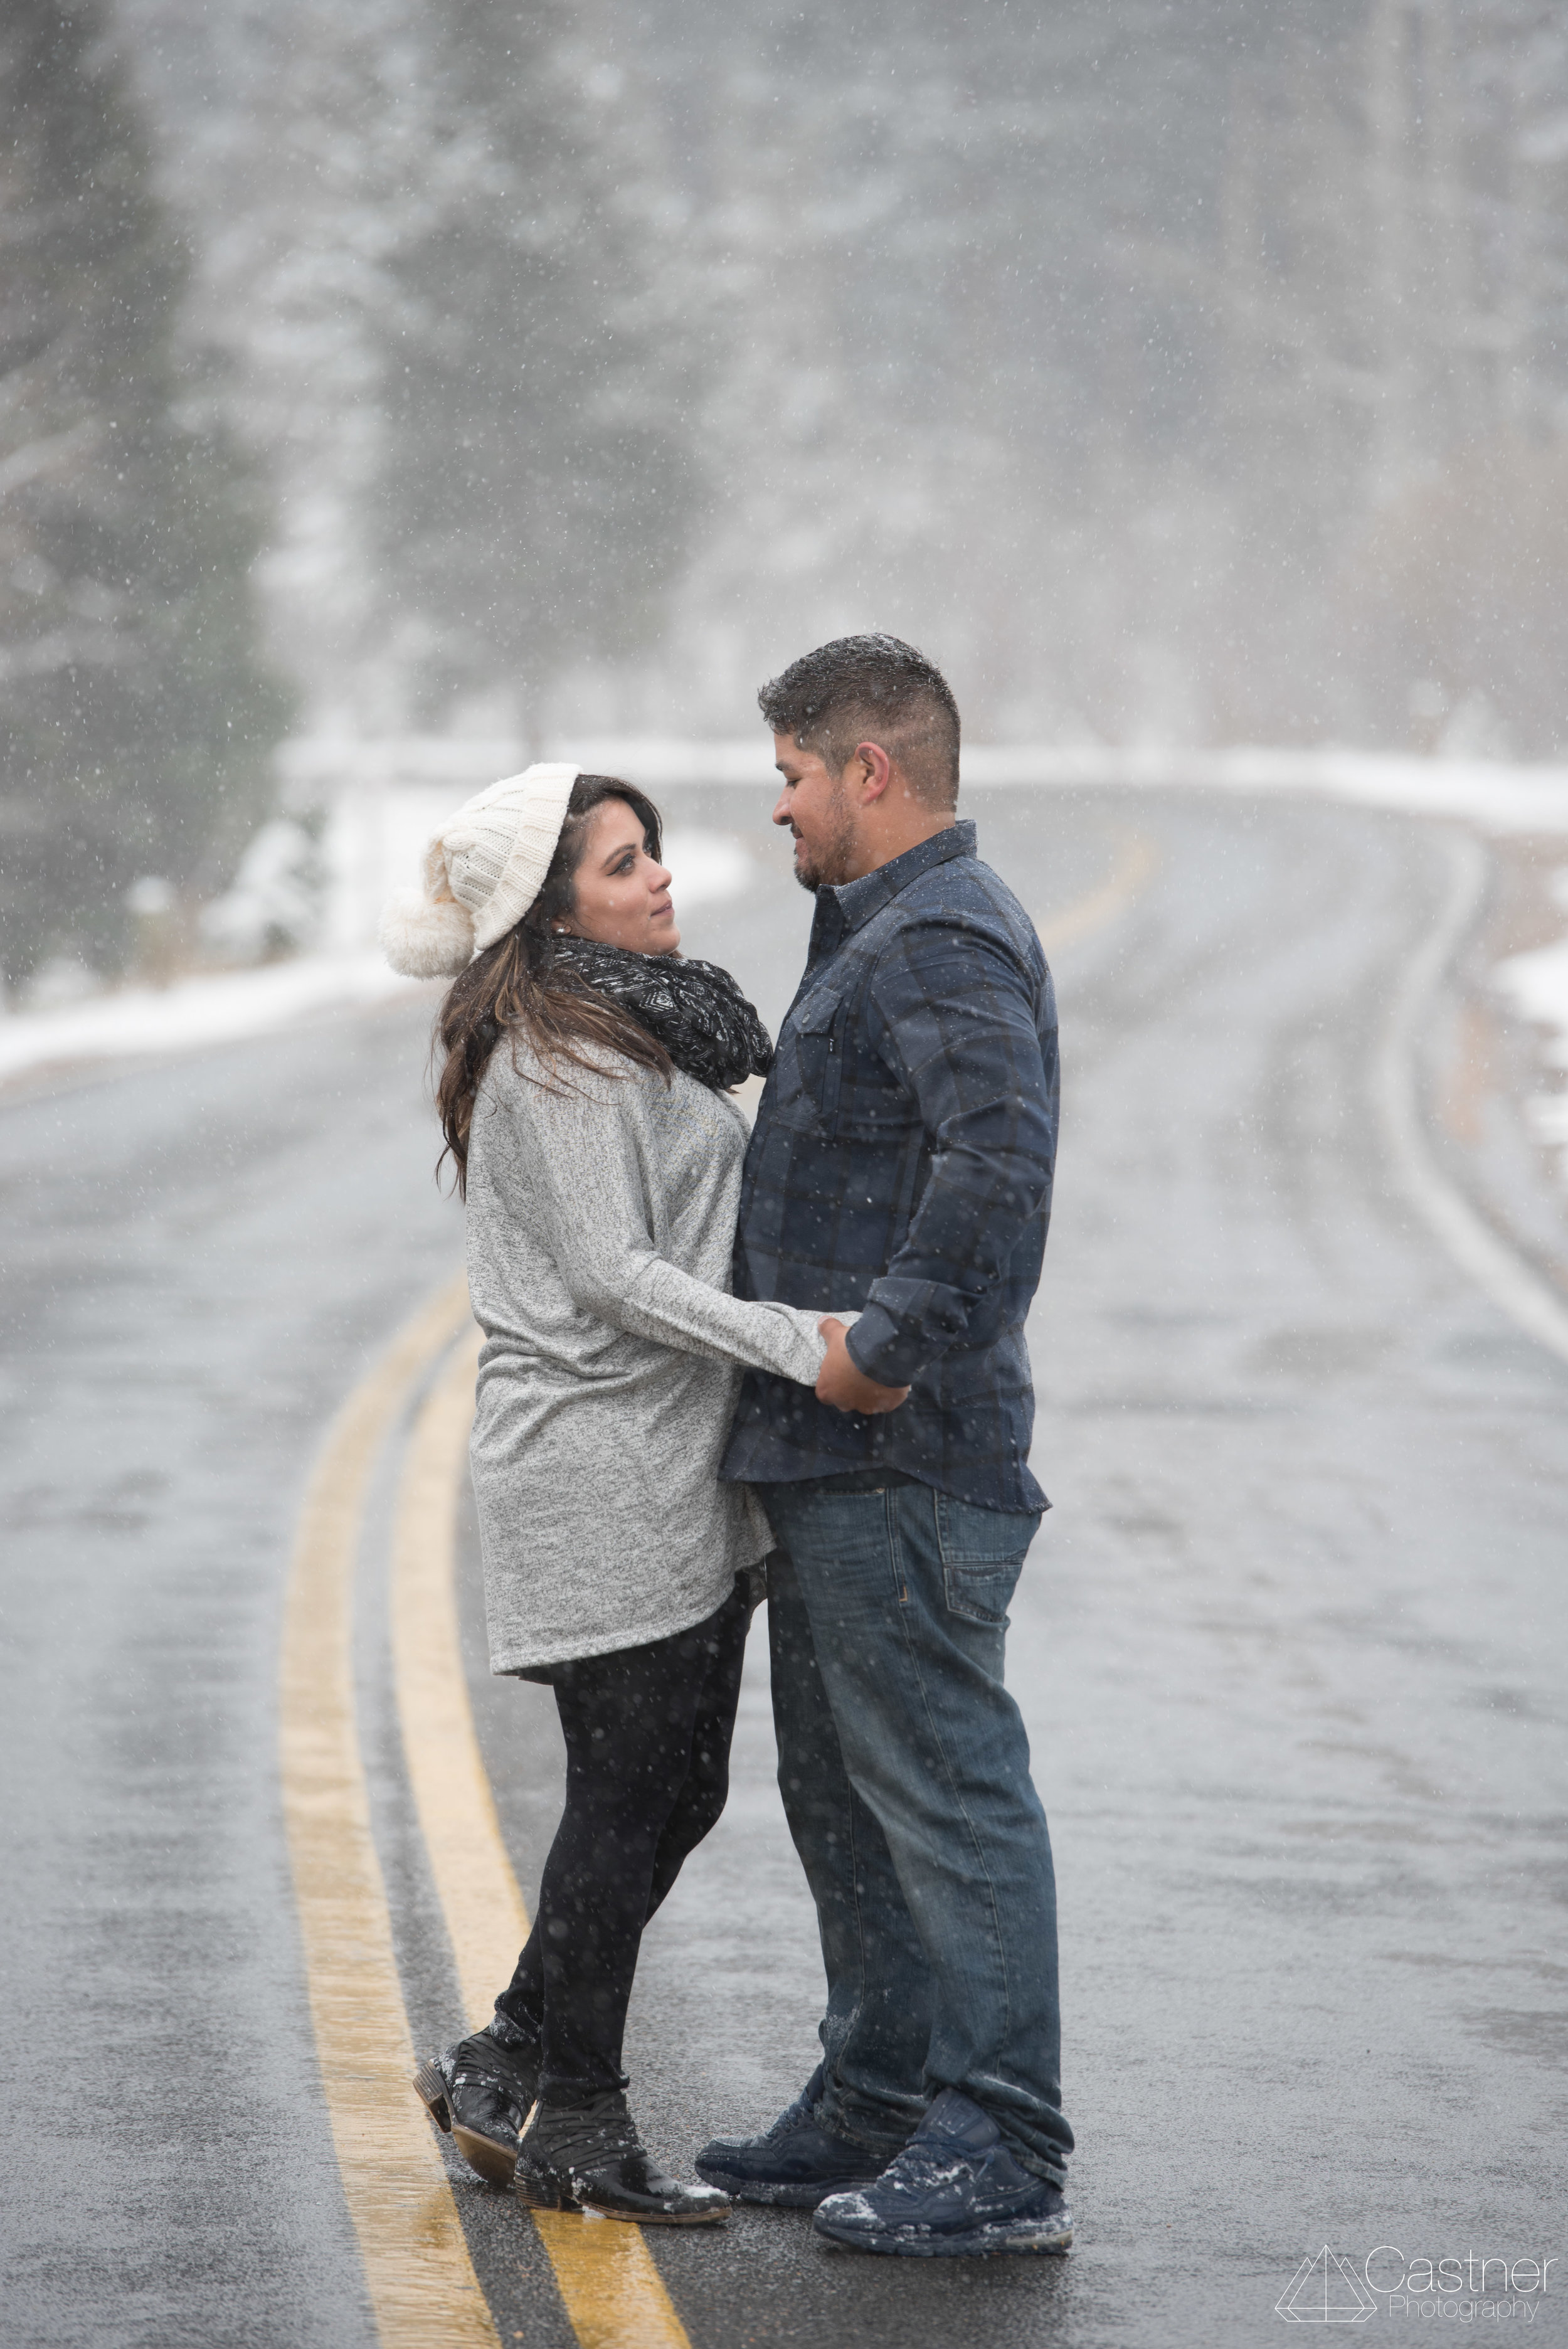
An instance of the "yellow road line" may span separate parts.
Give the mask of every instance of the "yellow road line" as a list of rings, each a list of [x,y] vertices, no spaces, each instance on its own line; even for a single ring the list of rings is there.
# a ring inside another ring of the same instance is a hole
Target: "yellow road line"
[[[394,1548],[393,1651],[407,1767],[433,1875],[450,1937],[465,2014],[482,2021],[511,1974],[528,1927],[526,1910],[506,1851],[473,1725],[461,1658],[456,1597],[455,1512],[473,1410],[474,1345],[468,1338],[433,1386],[414,1429],[401,1490]],[[691,2349],[640,2230],[630,2224],[537,2211],[532,2218],[551,2260],[567,2314],[583,2349]]]
[[[1116,864],[1106,882],[1064,909],[1059,916],[1037,923],[1040,938],[1047,955],[1058,954],[1111,920],[1130,905],[1148,881],[1160,862],[1157,846],[1146,834],[1121,833]]]
[[[414,1431],[401,1484],[393,1550],[392,1646],[396,1685],[410,1783],[436,1889],[450,1935],[463,2011],[471,2028],[489,2021],[497,1992],[509,1981],[530,1925],[502,1842],[491,1790],[478,1745],[466,1686],[453,1592],[455,1502],[473,1417],[477,1331],[458,1347],[432,1388]]]
[[[531,2215],[552,2261],[559,2290],[582,2349],[690,2349],[689,2341],[639,2230],[634,2224],[541,2211]]]
[[[323,1445],[304,1501],[286,1597],[280,1691],[280,1758],[284,1806],[318,2058],[345,2195],[356,2233],[375,2320],[384,2349],[498,2349],[498,2338],[475,2276],[441,2160],[408,2083],[413,2058],[357,1737],[352,1659],[354,1577],[365,1503],[377,1459],[417,1378],[468,1317],[462,1280],[449,1285],[413,1319],[339,1411]]]

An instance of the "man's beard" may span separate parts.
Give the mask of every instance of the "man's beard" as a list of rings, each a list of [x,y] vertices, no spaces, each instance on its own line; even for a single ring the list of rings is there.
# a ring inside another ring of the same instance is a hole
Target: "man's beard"
[[[840,885],[849,877],[854,833],[854,817],[844,791],[837,790],[828,805],[829,828],[823,839],[811,850],[804,852],[804,843],[797,840],[795,868],[796,881],[811,895],[817,894],[821,887]]]

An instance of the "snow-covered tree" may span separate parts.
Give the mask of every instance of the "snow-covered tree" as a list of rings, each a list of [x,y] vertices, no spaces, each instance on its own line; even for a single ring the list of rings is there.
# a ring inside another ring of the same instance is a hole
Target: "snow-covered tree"
[[[263,530],[253,485],[179,348],[185,257],[152,191],[143,129],[95,0],[10,0],[0,24],[0,957],[7,978],[20,979],[56,945],[111,964],[122,946],[126,885],[150,872],[182,885],[214,878],[263,791],[267,755],[287,715],[287,698],[259,663],[248,576]]]
[[[1229,90],[1221,249],[1193,264],[1212,270],[1226,333],[1215,350],[1222,458],[1240,546],[1229,590],[1232,723],[1238,731],[1332,730],[1396,743],[1433,739],[1432,711],[1493,709],[1492,738],[1537,753],[1568,747],[1560,616],[1568,595],[1568,472],[1562,450],[1568,399],[1568,9],[1533,0],[1362,0],[1315,39],[1276,47]]]
[[[384,440],[371,505],[376,598],[429,719],[463,695],[504,695],[522,711],[553,667],[577,657],[624,653],[647,638],[685,549],[693,474],[677,412],[680,376],[671,320],[653,292],[657,204],[631,123],[617,115],[618,78],[569,45],[566,20],[549,6],[502,0],[443,0],[425,12],[411,139],[405,125],[400,148],[415,178],[403,189],[400,233],[386,270],[387,297],[368,324],[380,370]]]
[[[1048,10],[896,0],[802,11],[793,0],[117,0],[165,111],[167,160],[206,239],[208,316],[242,357],[247,429],[277,456],[286,533],[269,571],[280,634],[328,721],[441,720],[465,695],[520,694],[531,724],[736,724],[757,681],[812,636],[871,623],[896,627],[953,665],[975,730],[1424,740],[1428,709],[1489,701],[1520,750],[1568,744],[1554,614],[1568,599],[1568,516],[1558,450],[1568,426],[1568,0],[1056,0]],[[1470,549],[1483,550],[1487,610],[1466,575]]]

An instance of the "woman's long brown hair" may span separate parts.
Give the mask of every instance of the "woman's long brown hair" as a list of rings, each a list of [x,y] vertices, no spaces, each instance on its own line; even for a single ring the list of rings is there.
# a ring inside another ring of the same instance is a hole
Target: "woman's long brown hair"
[[[552,1072],[566,1065],[598,1069],[605,1050],[670,1077],[673,1065],[662,1045],[619,1006],[583,985],[564,966],[554,963],[551,925],[575,910],[575,880],[593,811],[609,800],[624,801],[643,824],[647,853],[656,859],[661,852],[661,822],[657,810],[643,792],[615,778],[580,774],[573,784],[557,847],[540,895],[522,920],[472,961],[452,984],[438,1014],[435,1049],[445,1055],[436,1088],[437,1107],[445,1143],[437,1169],[451,1157],[459,1195],[466,1196],[469,1147],[475,1098],[490,1057],[505,1035],[522,1033]]]

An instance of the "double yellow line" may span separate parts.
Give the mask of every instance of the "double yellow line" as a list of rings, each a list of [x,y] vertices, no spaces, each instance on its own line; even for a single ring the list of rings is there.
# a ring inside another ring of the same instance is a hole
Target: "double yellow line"
[[[366,1501],[377,1467],[419,1386],[441,1365],[417,1417],[400,1485],[393,1546],[392,1651],[409,1779],[449,1934],[465,2016],[482,2022],[529,1929],[475,1735],[461,1661],[455,1593],[455,1508],[472,1412],[475,1341],[461,1279],[435,1296],[407,1325],[341,1409],[325,1440],[302,1508],[287,1593],[283,1642],[280,1745],[284,1814],[325,2098],[377,2331],[387,2349],[499,2349],[499,2337],[473,2268],[438,2142],[409,2084],[414,2057],[359,1745],[353,1683],[354,1597]],[[639,2230],[609,2221],[534,2213],[569,2318],[583,2349],[691,2349]]]

